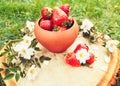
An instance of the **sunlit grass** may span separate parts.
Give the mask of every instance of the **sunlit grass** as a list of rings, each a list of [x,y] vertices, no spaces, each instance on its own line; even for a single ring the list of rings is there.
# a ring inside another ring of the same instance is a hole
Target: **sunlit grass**
[[[89,18],[94,24],[96,28],[95,28],[96,30],[107,34],[116,39],[120,40],[120,19],[120,1],[118,0],[81,0],[44,0],[45,1],[41,0],[1,0],[0,5],[0,46],[5,42],[11,39],[19,38],[22,35],[18,33],[20,29],[25,26],[25,22],[28,20],[32,21],[36,21],[41,15],[40,16],[40,11],[42,7],[48,6],[53,8],[55,6],[59,6],[63,4],[67,3],[71,5],[71,11],[70,15],[75,17],[79,24],[84,18]]]

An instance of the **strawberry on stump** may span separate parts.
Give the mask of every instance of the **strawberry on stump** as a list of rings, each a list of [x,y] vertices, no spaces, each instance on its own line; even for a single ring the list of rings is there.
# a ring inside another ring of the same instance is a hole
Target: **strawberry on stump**
[[[74,51],[67,54],[66,57],[66,63],[74,67],[78,67],[84,65],[89,65],[93,63],[94,63],[95,57],[93,53],[89,52],[89,47],[87,45],[83,44],[78,44],[74,50]],[[86,50],[88,55],[89,55],[89,59],[86,60],[86,59],[85,60],[85,63],[81,63],[81,60],[76,58],[78,58],[77,56],[79,56],[79,58],[83,59],[82,58],[86,58],[87,57],[84,57],[84,52],[81,52],[80,54],[77,52],[82,50],[85,49]],[[76,54],[77,54],[78,55],[76,55]]]

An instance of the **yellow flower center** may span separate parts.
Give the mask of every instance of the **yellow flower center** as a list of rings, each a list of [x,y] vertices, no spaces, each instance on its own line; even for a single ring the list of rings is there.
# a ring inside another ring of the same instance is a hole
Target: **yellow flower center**
[[[114,47],[116,45],[112,43],[111,42],[110,47]]]
[[[21,50],[23,51],[21,52],[26,53],[26,50],[24,49]]]
[[[33,24],[30,24],[30,27],[33,27]]]
[[[79,54],[80,58],[83,58],[84,54],[83,56],[83,53],[81,53]]]
[[[30,74],[34,75],[33,74],[35,73],[34,69],[31,69],[30,72]]]
[[[26,43],[29,43],[29,40],[25,40]]]

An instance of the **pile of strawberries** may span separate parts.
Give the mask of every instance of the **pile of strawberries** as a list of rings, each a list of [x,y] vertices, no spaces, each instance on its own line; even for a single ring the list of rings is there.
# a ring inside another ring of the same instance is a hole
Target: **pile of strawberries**
[[[74,67],[78,67],[82,65],[87,65],[87,66],[93,63],[94,63],[95,59],[95,57],[93,53],[89,52],[89,47],[87,45],[83,44],[78,44],[74,50],[74,51],[67,54],[66,57],[66,63]],[[89,59],[85,61],[87,62],[85,64],[81,64],[80,62],[76,57],[76,53],[80,50],[82,49],[86,49],[89,53]]]
[[[63,6],[53,8],[53,9],[49,7],[46,7],[42,8],[41,13],[42,17],[39,23],[39,24],[41,28],[49,31],[63,31],[69,29],[73,24],[74,23],[73,18],[69,17],[70,7],[70,5],[69,4],[66,4],[62,5]]]

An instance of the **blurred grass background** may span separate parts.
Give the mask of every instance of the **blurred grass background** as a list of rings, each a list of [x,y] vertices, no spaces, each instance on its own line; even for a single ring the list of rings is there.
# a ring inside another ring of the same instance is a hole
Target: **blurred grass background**
[[[0,48],[2,48],[2,45],[6,42],[13,39],[16,39],[22,36],[20,33],[20,29],[21,29],[24,27],[27,20],[34,21],[35,21],[41,16],[40,13],[41,8],[45,7],[46,6],[53,8],[55,6],[59,6],[66,3],[70,4],[71,8],[70,16],[74,16],[74,17],[77,21],[79,24],[83,19],[88,18],[94,23],[95,29],[96,30],[109,35],[113,38],[114,38],[120,41],[120,0],[0,0]],[[120,84],[118,85],[119,86],[120,86]]]
[[[71,8],[71,10],[70,15],[75,17],[79,24],[84,18],[88,18],[94,23],[95,27],[96,30],[107,34],[114,38],[118,40],[120,40],[120,0],[48,0],[50,1],[46,0],[0,0],[0,47],[6,42],[11,39],[15,39],[20,37],[21,36],[20,31],[20,29],[24,27],[27,20],[34,21],[35,21],[41,16],[40,13],[41,8],[45,7],[46,6],[53,8],[55,6],[59,6],[66,3],[70,4]]]

